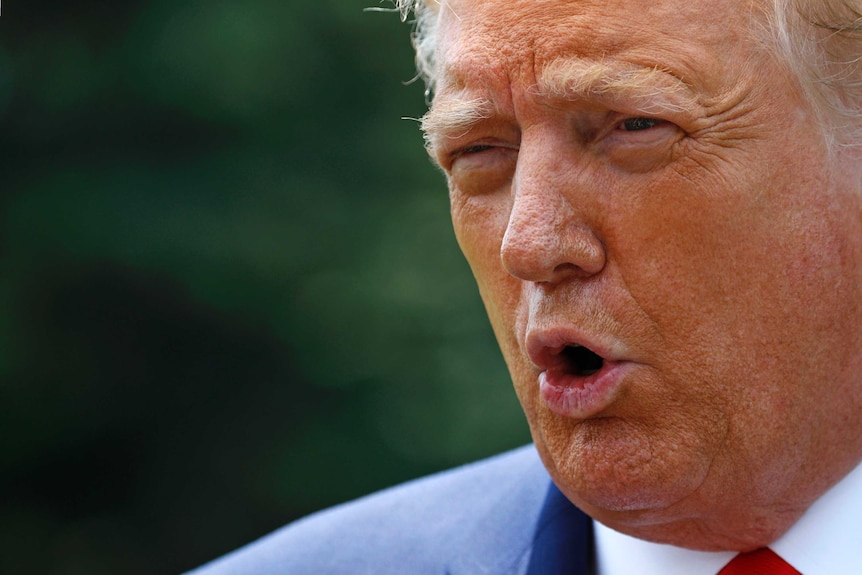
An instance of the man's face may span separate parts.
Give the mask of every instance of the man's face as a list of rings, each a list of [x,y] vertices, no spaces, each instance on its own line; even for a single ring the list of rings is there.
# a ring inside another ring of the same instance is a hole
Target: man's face
[[[788,527],[811,502],[861,458],[856,418],[860,405],[860,266],[862,229],[858,179],[832,171],[812,114],[789,78],[754,39],[758,11],[746,2],[705,0],[452,0],[442,4],[437,57],[439,80],[434,104],[426,122],[435,153],[449,180],[454,229],[478,284],[541,456],[557,484],[571,500],[600,521],[635,536],[699,548],[751,548],[769,541]]]

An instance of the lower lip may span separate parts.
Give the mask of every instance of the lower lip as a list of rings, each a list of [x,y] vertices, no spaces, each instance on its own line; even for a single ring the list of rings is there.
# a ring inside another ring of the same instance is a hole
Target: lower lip
[[[576,376],[558,369],[544,370],[539,376],[539,384],[541,397],[551,411],[564,417],[575,419],[585,419],[596,416],[612,404],[621,388],[623,379],[631,364],[622,362],[605,362],[600,371],[588,376]]]

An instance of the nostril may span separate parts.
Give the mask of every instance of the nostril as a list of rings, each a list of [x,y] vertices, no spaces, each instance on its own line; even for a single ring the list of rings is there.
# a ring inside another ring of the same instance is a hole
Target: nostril
[[[563,349],[561,355],[569,364],[569,369],[574,375],[583,376],[587,376],[592,375],[601,370],[604,361],[602,357],[582,346],[568,346]]]

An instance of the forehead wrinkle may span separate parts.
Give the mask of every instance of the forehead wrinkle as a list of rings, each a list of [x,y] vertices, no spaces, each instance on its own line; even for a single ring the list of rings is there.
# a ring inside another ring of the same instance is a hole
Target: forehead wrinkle
[[[680,112],[691,111],[696,104],[696,99],[690,89],[682,80],[658,68],[614,65],[599,61],[576,58],[559,58],[545,66],[540,73],[538,89],[539,93],[555,99],[570,100],[578,99],[611,101],[618,100],[632,103],[645,113]]]

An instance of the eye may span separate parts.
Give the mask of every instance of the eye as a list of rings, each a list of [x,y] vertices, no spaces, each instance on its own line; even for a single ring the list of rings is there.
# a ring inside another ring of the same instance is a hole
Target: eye
[[[617,118],[610,125],[611,130],[598,139],[599,145],[610,160],[620,167],[632,173],[642,173],[655,169],[671,159],[674,147],[686,134],[676,123],[660,118],[641,116],[623,116]]]
[[[472,144],[462,148],[458,148],[450,151],[444,150],[440,150],[437,154],[438,162],[443,168],[448,170],[453,168],[456,163],[466,160],[471,160],[485,152],[493,150],[495,146],[488,144]]]
[[[483,195],[504,188],[511,179],[518,157],[518,147],[510,143],[489,142],[469,144],[451,153],[448,157],[444,156],[445,163],[441,164],[450,177],[450,184],[461,193],[468,195]]]
[[[650,129],[665,123],[665,121],[656,118],[642,117],[633,117],[625,120],[619,125],[619,129],[623,131],[632,132],[649,130]]]
[[[440,165],[445,169],[450,170],[459,164],[465,164],[473,169],[497,162],[500,155],[506,156],[512,151],[517,150],[517,146],[509,143],[494,141],[481,141],[468,144],[450,151],[442,150],[438,154]]]
[[[466,155],[475,154],[483,152],[489,150],[493,148],[493,146],[484,144],[478,144],[476,145],[472,145],[457,151],[454,155],[454,157],[458,157]]]

